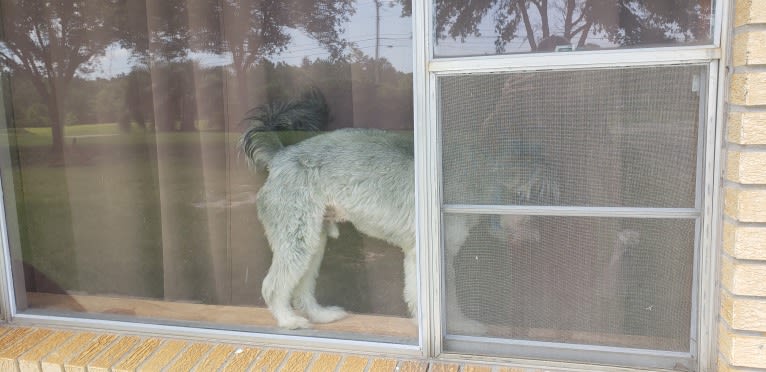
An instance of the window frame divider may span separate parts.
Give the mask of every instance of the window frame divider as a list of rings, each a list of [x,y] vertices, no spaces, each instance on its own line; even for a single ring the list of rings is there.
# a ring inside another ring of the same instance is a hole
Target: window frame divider
[[[720,48],[713,45],[708,44],[695,46],[599,50],[591,51],[513,54],[486,56],[476,56],[437,58],[430,61],[429,72],[440,75],[480,73],[486,73],[527,71],[565,70],[604,68],[639,67],[667,65],[705,63],[721,58],[722,52]]]

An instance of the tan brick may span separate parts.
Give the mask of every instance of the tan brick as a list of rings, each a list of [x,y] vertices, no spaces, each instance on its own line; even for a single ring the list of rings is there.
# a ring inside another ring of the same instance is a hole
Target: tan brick
[[[424,361],[401,361],[398,366],[398,372],[426,372],[428,369],[428,363]]]
[[[140,338],[136,336],[126,336],[121,338],[113,344],[103,353],[95,359],[88,363],[88,372],[109,372],[111,366],[121,359],[125,355],[140,341]]]
[[[766,189],[741,189],[726,187],[724,193],[724,213],[742,222],[766,222]]]
[[[55,333],[41,342],[33,348],[29,350],[18,358],[19,367],[21,372],[41,371],[40,363],[40,359],[61,345],[73,335],[73,332],[65,331]]]
[[[98,336],[89,346],[84,349],[75,357],[71,360],[64,363],[64,368],[66,372],[85,372],[87,369],[87,364],[110,345],[118,336],[107,334]]]
[[[41,367],[44,372],[55,371],[63,371],[63,367],[65,362],[77,356],[79,352],[91,344],[96,337],[96,334],[92,333],[80,333],[69,339],[66,342],[46,356],[41,361]]]
[[[340,361],[341,356],[336,354],[323,353],[316,359],[310,368],[310,372],[334,371]]]
[[[762,23],[766,23],[766,3],[762,0],[737,0],[735,4],[735,19],[734,21],[735,27],[741,26],[747,24]]]
[[[211,349],[211,344],[195,343],[187,349],[170,365],[166,369],[167,372],[177,372],[190,371],[207,352]]]
[[[731,104],[740,105],[762,105],[766,104],[766,72],[747,72],[745,73],[737,73],[732,75],[730,86],[731,87],[729,99]]]
[[[162,341],[156,338],[152,338],[143,341],[134,349],[120,362],[111,368],[115,372],[132,372],[157,350],[161,342]]]
[[[392,372],[396,370],[397,361],[393,359],[384,359],[378,358],[373,360],[368,371],[371,372]]]
[[[766,44],[766,31],[754,31],[752,32],[745,32],[735,35],[732,52],[732,62],[734,66],[755,65],[759,65],[766,64],[766,48],[761,47]]]
[[[717,363],[717,369],[715,369],[715,371],[720,372],[746,372],[746,370],[738,368],[738,367],[731,366],[725,359],[720,357],[720,354]]]
[[[342,362],[340,367],[339,372],[363,372],[370,360],[367,358],[356,356],[347,356]]]
[[[277,349],[271,349],[261,354],[258,359],[250,369],[263,372],[275,372],[283,362],[287,354],[287,350]]]
[[[766,144],[766,112],[731,112],[728,117],[727,130],[727,141],[740,144]]]
[[[213,349],[197,367],[197,370],[202,371],[214,370],[218,370],[221,365],[229,358],[231,354],[235,352],[236,348],[231,345],[216,345]]]
[[[457,364],[453,364],[442,363],[432,362],[428,371],[431,372],[458,372],[460,368],[461,367]]]
[[[7,371],[16,370],[17,366],[17,362],[16,359],[22,354],[33,348],[34,346],[42,341],[54,332],[46,329],[38,329],[24,338],[17,342],[5,345],[0,350],[0,371]]]
[[[153,353],[153,355],[149,358],[139,367],[138,371],[144,371],[148,372],[160,370],[170,363],[182,350],[188,346],[186,342],[178,340],[167,340]]]
[[[766,184],[766,152],[746,151],[748,152],[731,151],[727,153],[726,174],[726,178],[732,181],[744,184]]]
[[[747,262],[737,262],[728,258],[723,258],[721,272],[721,284],[733,294],[747,296],[766,296],[766,268],[766,264],[762,264]]]
[[[721,353],[732,366],[754,368],[766,368],[766,337],[761,337],[750,335],[740,334],[732,332],[723,325],[719,326],[719,348]]]
[[[739,259],[756,260],[766,260],[766,227],[741,226],[734,222],[725,221],[723,225],[723,245],[725,252],[731,256]]]
[[[492,372],[492,368],[487,366],[470,365],[466,365],[461,368],[461,372]]]
[[[260,348],[241,348],[236,350],[229,360],[225,367],[221,370],[225,372],[228,371],[234,372],[237,371],[243,371],[255,360],[257,356],[260,352]]]
[[[294,352],[290,354],[290,355],[281,370],[281,372],[301,372],[305,371],[308,366],[311,362],[315,355],[310,352]]]
[[[766,298],[760,299],[750,297],[746,298],[740,298],[724,292],[721,297],[721,315],[727,322],[732,329],[737,330],[766,332]]]

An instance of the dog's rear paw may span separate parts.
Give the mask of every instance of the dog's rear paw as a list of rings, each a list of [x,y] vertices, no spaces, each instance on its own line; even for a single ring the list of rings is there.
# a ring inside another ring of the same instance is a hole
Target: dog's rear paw
[[[335,306],[328,307],[323,307],[313,311],[310,313],[308,315],[311,320],[316,323],[328,323],[336,321],[342,319],[348,315],[346,311],[343,308]]]
[[[308,319],[295,315],[291,315],[291,316],[278,319],[278,326],[282,328],[289,329],[293,329],[310,328],[311,324]]]

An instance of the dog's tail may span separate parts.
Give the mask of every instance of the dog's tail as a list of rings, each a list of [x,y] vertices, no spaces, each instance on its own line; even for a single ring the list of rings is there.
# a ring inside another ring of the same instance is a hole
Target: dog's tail
[[[273,158],[284,146],[275,132],[282,131],[317,131],[325,127],[329,121],[329,110],[324,97],[320,91],[314,88],[306,92],[298,99],[285,102],[278,102],[258,107],[247,112],[243,121],[250,124],[242,135],[239,145],[246,156],[251,167],[263,167],[268,168]]]

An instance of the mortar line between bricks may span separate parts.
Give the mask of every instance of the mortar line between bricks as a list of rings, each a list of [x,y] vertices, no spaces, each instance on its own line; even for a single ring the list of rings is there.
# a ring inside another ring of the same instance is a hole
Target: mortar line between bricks
[[[95,355],[88,360],[83,362],[85,366],[85,370],[87,371],[89,364],[96,360],[102,355],[108,351],[111,347],[121,340],[124,336],[116,335],[114,336],[116,336],[114,340],[113,340]]]
[[[727,142],[726,146],[728,151],[749,152],[766,152],[766,144],[742,144]]]
[[[298,351],[285,348],[286,353],[283,357],[280,363],[275,370],[276,371],[278,372],[282,370],[282,369],[289,359],[291,355],[292,355]]]
[[[724,179],[724,188],[729,188],[744,191],[766,191],[766,185],[762,184],[744,184],[726,179]]]
[[[200,356],[194,364],[190,367],[190,371],[193,371],[212,353],[215,349],[216,344],[208,343],[204,343],[209,346],[208,350]]]
[[[723,251],[721,253],[722,257],[726,258],[732,261],[737,264],[749,265],[753,265],[766,266],[766,260],[748,259],[742,259],[729,255],[727,252]]]
[[[722,286],[721,289],[722,292],[725,292],[726,295],[734,299],[739,300],[747,300],[762,301],[766,302],[766,297],[762,296],[745,295],[741,295],[732,293],[729,289]]]
[[[724,215],[723,221],[731,224],[736,227],[753,228],[766,228],[766,222],[757,222],[741,221],[728,215]]]
[[[736,113],[766,113],[766,105],[749,105],[729,104],[729,111]]]
[[[138,338],[134,344],[129,348],[129,350],[122,355],[115,359],[107,369],[111,371],[113,368],[126,359],[148,338],[137,336]],[[124,335],[120,337],[128,337]]]
[[[766,23],[749,23],[734,27],[733,31],[733,35],[737,35],[749,32],[766,31]]]
[[[46,358],[51,354],[55,352],[64,345],[65,345],[71,340],[76,337],[81,333],[76,332],[72,332],[72,334],[56,346],[52,348],[46,354],[39,357],[36,362],[42,371],[42,361]],[[26,351],[20,355],[16,359],[24,355],[32,349]],[[54,330],[57,332],[61,332],[61,330]]]
[[[732,335],[739,336],[754,337],[759,339],[763,339],[763,332],[757,331],[739,330],[733,329],[726,321],[722,321],[718,323],[721,324],[726,330],[726,331]]]
[[[136,371],[140,371],[142,366],[152,359],[154,355],[158,353],[162,349],[165,344],[167,344],[170,339],[166,339],[160,338],[160,342],[159,343],[150,354],[149,354],[137,365],[135,369]]]
[[[733,74],[737,74],[758,73],[766,73],[766,64],[748,64],[750,65],[745,65],[733,66],[732,71]]]
[[[187,342],[184,348],[183,348],[177,352],[176,353],[174,357],[169,360],[167,364],[161,368],[161,372],[166,372],[174,363],[177,360],[183,355],[185,351],[186,351],[194,345],[194,342]]]
[[[319,357],[320,353],[318,352],[311,352],[312,356],[311,358],[304,369],[303,372],[310,371],[315,362]]]
[[[220,372],[224,370],[224,369],[228,364],[237,354],[237,350],[240,350],[244,347],[241,345],[232,345],[234,348],[221,363],[215,371]]]

